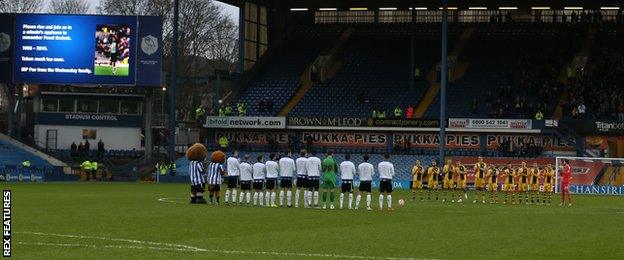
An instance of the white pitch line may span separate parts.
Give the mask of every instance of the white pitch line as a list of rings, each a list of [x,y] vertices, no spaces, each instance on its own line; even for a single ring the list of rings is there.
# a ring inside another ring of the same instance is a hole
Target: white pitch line
[[[186,204],[188,203],[177,201],[172,201],[175,199],[185,199],[183,198],[159,198],[158,201],[162,202],[173,203],[182,204]]]
[[[318,257],[327,258],[332,258],[355,259],[381,259],[404,260],[429,259],[434,259],[432,258],[417,258],[395,257],[389,257],[367,256],[349,255],[327,254],[305,253],[276,252],[270,251],[252,251],[230,250],[216,250],[208,249],[207,251],[216,253],[231,254],[239,254],[262,255],[287,256],[296,257],[313,257],[320,258]]]
[[[20,232],[14,232],[16,233],[29,234],[33,235],[46,236],[51,236],[72,238],[89,239],[95,239],[108,241],[125,242],[137,244],[144,244],[156,246],[162,246],[181,249],[180,248],[186,249],[188,251],[208,251],[205,249],[191,246],[176,244],[155,242],[136,240],[117,238],[113,238],[93,236],[71,235],[62,234],[46,233],[38,232],[22,231]]]
[[[151,250],[170,251],[176,251],[195,252],[195,251],[182,248],[171,248],[163,247],[141,246],[127,246],[105,245],[79,244],[69,243],[53,243],[31,242],[17,242],[17,244],[24,245],[44,246],[65,247],[77,247],[100,248],[105,248],[128,249],[147,249]]]
[[[152,245],[150,246],[135,246],[129,245],[125,246],[119,245],[100,245],[69,243],[55,243],[33,242],[16,242],[21,245],[46,246],[73,247],[100,248],[135,249],[159,250],[164,251],[204,252],[209,252],[227,254],[266,255],[300,257],[312,257],[354,259],[388,259],[397,260],[420,259],[429,259],[427,258],[386,257],[372,256],[344,255],[334,254],[299,253],[287,252],[263,251],[222,250],[220,249],[206,249],[190,246],[177,244],[154,242],[128,239],[93,236],[72,235],[24,231],[14,232],[15,233],[28,234],[42,236],[50,236],[71,238],[94,239],[109,241],[124,242],[139,244]]]

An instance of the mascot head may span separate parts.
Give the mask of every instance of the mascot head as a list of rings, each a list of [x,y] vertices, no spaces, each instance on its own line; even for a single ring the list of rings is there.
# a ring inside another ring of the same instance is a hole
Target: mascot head
[[[186,156],[189,161],[198,161],[203,162],[205,159],[207,155],[207,150],[204,145],[200,144],[201,143],[196,143],[191,146],[187,149]]]
[[[216,163],[225,163],[226,155],[222,151],[218,150],[214,151],[213,151],[211,155],[211,162]]]

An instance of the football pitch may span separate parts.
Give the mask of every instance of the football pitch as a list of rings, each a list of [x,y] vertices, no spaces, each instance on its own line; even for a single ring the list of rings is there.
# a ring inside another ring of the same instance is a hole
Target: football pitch
[[[129,74],[129,68],[126,66],[118,66],[116,69],[116,74],[113,75],[112,71],[112,67],[107,65],[106,66],[96,65],[95,64],[95,68],[94,75],[99,76],[128,76]]]
[[[200,259],[324,259],[332,258],[373,259],[404,258],[431,259],[624,259],[624,253],[624,198],[612,196],[574,196],[572,207],[559,207],[557,195],[552,206],[519,205],[425,202],[412,202],[409,191],[398,191],[393,194],[396,211],[328,210],[293,208],[265,208],[192,205],[187,202],[189,186],[184,184],[110,183],[38,183],[32,184],[2,183],[3,189],[12,189],[12,256],[17,259]],[[398,206],[396,202],[401,196],[408,201],[404,207]],[[373,192],[373,208],[377,209],[378,194]]]

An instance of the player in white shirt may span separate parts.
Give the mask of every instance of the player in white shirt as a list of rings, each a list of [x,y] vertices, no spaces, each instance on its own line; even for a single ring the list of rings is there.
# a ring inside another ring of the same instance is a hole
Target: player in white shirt
[[[276,194],[275,191],[277,180],[279,173],[279,166],[276,161],[276,155],[272,152],[269,157],[269,161],[265,162],[266,170],[266,195],[265,193],[266,200],[265,205],[272,207],[277,207],[275,202],[276,198]]]
[[[353,180],[356,173],[355,165],[350,161],[351,157],[351,153],[345,153],[345,161],[342,162],[339,167],[341,175],[341,184],[340,205],[340,209],[344,208],[343,207],[344,197],[345,193],[348,193],[348,209],[352,209],[353,195]]]
[[[357,210],[359,207],[363,191],[366,193],[366,206],[368,211],[372,210],[371,205],[372,176],[374,175],[374,169],[373,165],[368,162],[369,158],[368,154],[363,155],[364,162],[358,165],[358,169],[357,172],[359,175],[360,182],[358,194],[356,198],[356,202],[355,209]]]
[[[297,175],[296,184],[297,188],[295,192],[295,207],[299,206],[300,191],[303,190],[304,192],[304,199],[305,201],[308,195],[307,178],[307,171],[306,166],[308,162],[307,156],[308,156],[306,149],[302,149],[300,153],[300,157],[295,160],[297,171]],[[304,204],[306,207],[307,205],[305,202]]]
[[[251,197],[252,179],[253,171],[252,167],[249,163],[250,160],[249,155],[244,155],[244,162],[240,163],[240,173],[241,187],[241,191],[239,197],[239,205],[242,205],[243,201],[243,197],[245,197],[246,205],[249,206],[250,204]]]
[[[263,162],[263,155],[259,155],[257,158],[257,162],[253,165],[253,187],[254,191],[253,200],[253,205],[256,206],[256,205],[263,206],[264,196],[263,189],[266,170],[266,166]],[[259,205],[258,203],[259,198]]]
[[[279,160],[280,184],[281,189],[279,194],[280,206],[283,207],[284,205],[284,195],[286,195],[286,202],[288,207],[293,207],[291,202],[292,198],[292,179],[296,171],[295,161],[291,158],[292,154],[292,151],[287,151],[284,157]]]
[[[228,158],[226,162],[228,175],[227,178],[227,184],[228,186],[226,190],[225,197],[225,205],[229,205],[228,204],[230,193],[232,194],[232,205],[235,205],[236,203],[238,184],[240,173],[240,165],[238,159],[238,151],[234,150],[232,155]]]
[[[380,177],[379,192],[380,190],[379,201],[379,206],[380,210],[383,210],[383,198],[385,194],[387,198],[388,208],[389,211],[393,211],[392,204],[392,179],[395,173],[393,164],[388,161],[390,157],[389,153],[384,155],[384,160],[378,164],[378,170]]]
[[[307,184],[309,189],[308,196],[306,199],[306,207],[311,207],[313,204],[315,208],[318,208],[319,192],[320,180],[321,165],[322,167],[320,158],[316,157],[316,153],[312,151],[312,156],[308,158],[308,161],[306,165],[306,168],[308,176]]]

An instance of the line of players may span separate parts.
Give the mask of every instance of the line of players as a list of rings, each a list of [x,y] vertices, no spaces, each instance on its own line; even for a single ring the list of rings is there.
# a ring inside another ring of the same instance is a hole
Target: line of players
[[[294,207],[299,207],[300,197],[303,192],[304,208],[319,208],[319,192],[322,192],[322,208],[327,209],[327,200],[329,196],[329,208],[334,210],[334,190],[336,186],[336,172],[341,171],[341,178],[340,209],[344,208],[345,194],[348,198],[347,209],[358,209],[363,196],[365,196],[366,210],[372,210],[371,203],[372,178],[375,173],[375,169],[369,161],[369,155],[363,155],[364,162],[355,167],[354,163],[350,161],[350,154],[345,154],[345,160],[338,165],[333,157],[333,153],[330,150],[322,161],[316,154],[302,150],[299,157],[293,161],[291,151],[286,152],[283,157],[278,159],[276,154],[271,154],[265,163],[263,155],[259,155],[253,165],[248,155],[240,162],[237,150],[226,161],[226,169],[213,162],[208,168],[208,182],[210,193],[210,204],[214,197],[218,205],[221,180],[219,175],[225,175],[227,185],[224,201],[226,205],[243,205],[243,201],[250,206],[278,207],[277,200],[282,207],[293,207],[293,189],[294,191]],[[385,154],[383,161],[376,166],[379,174],[379,209],[383,210],[384,196],[387,203],[387,209],[392,211],[392,179],[395,173],[393,164],[389,162],[389,155]],[[353,205],[353,181],[356,173],[360,179],[359,191],[355,199],[355,205]]]
[[[532,168],[527,167],[526,162],[522,162],[520,167],[515,168],[510,164],[498,166],[484,162],[481,156],[473,167],[475,178],[475,187],[476,193],[473,203],[481,202],[486,204],[486,187],[489,194],[489,203],[498,203],[499,178],[504,179],[500,189],[505,192],[504,204],[516,204],[516,196],[517,203],[550,205],[555,178],[555,169],[549,164],[541,170],[535,162]],[[427,177],[428,200],[432,200],[432,194],[438,201],[440,193],[439,184],[441,179],[443,191],[443,203],[449,196],[452,202],[462,202],[462,197],[467,198],[467,177],[466,168],[458,160],[454,166],[452,160],[448,160],[447,164],[443,166],[442,171],[435,161],[425,170],[418,160],[412,170],[413,179],[412,184],[412,200],[416,200],[417,192],[423,202],[424,191],[423,180]],[[463,190],[463,194],[458,191]]]

